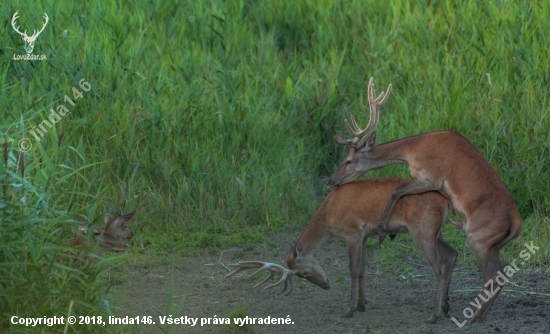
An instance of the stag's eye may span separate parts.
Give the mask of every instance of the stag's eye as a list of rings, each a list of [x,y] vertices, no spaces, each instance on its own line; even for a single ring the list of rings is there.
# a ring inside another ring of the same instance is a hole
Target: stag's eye
[[[352,161],[351,160],[347,160],[346,163],[346,164],[350,164]]]

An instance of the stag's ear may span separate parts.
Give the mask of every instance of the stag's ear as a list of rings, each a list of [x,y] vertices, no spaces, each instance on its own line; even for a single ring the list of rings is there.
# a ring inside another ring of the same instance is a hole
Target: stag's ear
[[[376,132],[373,132],[371,136],[369,137],[365,143],[365,147],[368,151],[369,150],[375,145],[376,136]]]
[[[301,242],[302,241],[297,241],[295,248],[295,252],[297,257],[299,257],[303,251],[303,246]]]
[[[288,241],[285,241],[284,250],[286,255],[287,254],[288,254],[292,252],[294,248],[294,245]]]

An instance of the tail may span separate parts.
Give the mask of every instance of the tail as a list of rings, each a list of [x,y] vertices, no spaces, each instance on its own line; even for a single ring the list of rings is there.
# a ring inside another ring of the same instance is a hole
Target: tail
[[[521,234],[522,230],[523,220],[519,217],[519,213],[517,218],[516,216],[516,219],[511,219],[510,221],[510,225],[507,236],[504,239],[499,245],[501,247],[505,245],[507,243]]]

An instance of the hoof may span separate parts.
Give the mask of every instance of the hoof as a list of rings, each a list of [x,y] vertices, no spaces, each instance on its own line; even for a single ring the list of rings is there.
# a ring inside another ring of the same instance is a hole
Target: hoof
[[[485,315],[486,312],[483,312],[482,309],[478,309],[474,314],[470,321],[470,323],[483,322]]]
[[[434,314],[432,314],[426,321],[427,323],[431,323],[432,324],[436,323],[436,322],[438,318],[438,316]]]
[[[352,318],[353,316],[353,312],[349,312],[341,316],[341,318]]]

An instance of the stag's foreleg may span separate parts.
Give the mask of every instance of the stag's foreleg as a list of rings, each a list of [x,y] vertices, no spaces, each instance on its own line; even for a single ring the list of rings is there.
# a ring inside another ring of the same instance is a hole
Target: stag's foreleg
[[[356,310],[360,312],[364,312],[366,308],[365,285],[365,275],[366,265],[365,260],[366,242],[367,238],[364,238],[362,244],[362,248],[360,252],[361,259],[360,262],[360,267],[358,279],[359,289],[358,296],[358,300]]]
[[[390,200],[387,205],[382,215],[380,220],[378,229],[379,239],[379,244],[381,244],[385,238],[385,232],[389,218],[397,202],[402,196],[407,195],[418,194],[438,189],[428,180],[420,179],[416,179],[405,185],[396,188],[392,194]]]
[[[351,280],[349,308],[347,313],[342,316],[344,318],[352,318],[357,307],[359,311],[363,311],[365,307],[364,286],[361,287],[364,283],[364,242],[358,237],[348,241],[349,265]],[[358,295],[358,288],[362,295]]]
[[[427,322],[435,323],[439,317],[443,315],[448,317],[449,306],[448,299],[448,291],[452,273],[457,255],[457,251],[445,242],[438,228],[431,231],[418,224],[419,228],[411,231],[411,235],[421,250],[426,259],[431,266],[434,272],[436,281],[436,285],[435,302],[433,312]]]

